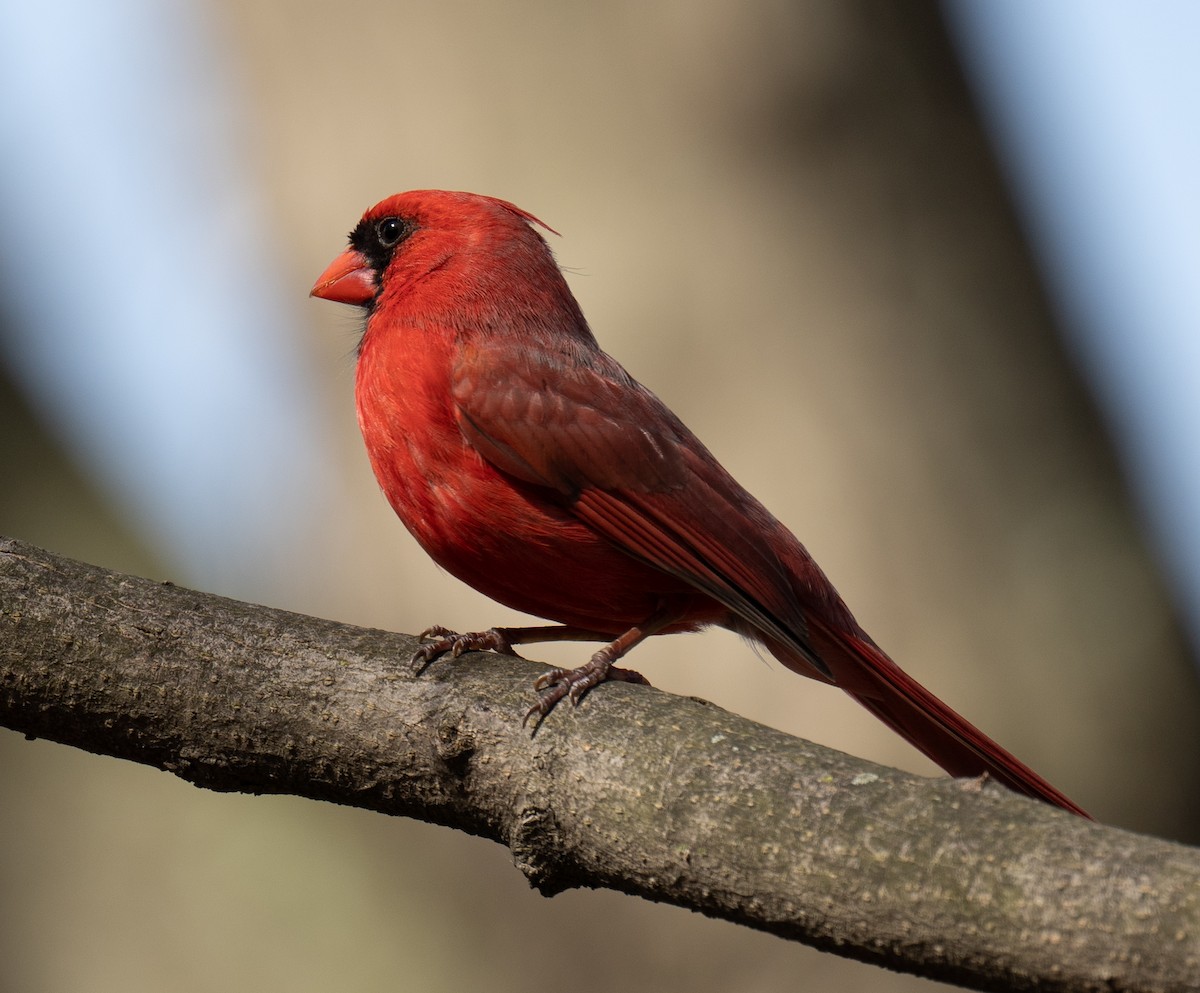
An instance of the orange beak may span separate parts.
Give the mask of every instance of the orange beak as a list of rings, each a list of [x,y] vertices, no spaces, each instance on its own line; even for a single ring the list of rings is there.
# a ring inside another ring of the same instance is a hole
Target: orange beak
[[[311,296],[337,302],[362,306],[372,301],[378,292],[375,275],[367,259],[360,252],[350,249],[338,256],[318,278],[310,292]]]

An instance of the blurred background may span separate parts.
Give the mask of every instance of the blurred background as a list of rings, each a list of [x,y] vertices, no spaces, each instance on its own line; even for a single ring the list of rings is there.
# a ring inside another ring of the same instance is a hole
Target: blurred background
[[[563,232],[553,245],[601,342],[684,418],[743,483],[799,534],[875,638],[906,668],[1104,821],[1185,841],[1200,841],[1197,638],[1200,633],[1200,339],[1194,328],[1200,243],[1195,55],[1200,16],[1188,3],[1039,3],[721,0],[612,4],[409,2],[49,0],[0,6],[0,531],[96,564],[354,623],[414,632],[434,622],[465,629],[520,621],[432,567],[378,495],[358,439],[352,400],[356,313],[305,297],[365,207],[403,188],[461,188],[509,198]],[[602,891],[536,896],[499,846],[425,825],[296,799],[207,794],[162,773],[0,731],[0,988],[23,991],[500,990],[913,990],[933,987],[687,913]],[[734,636],[713,632],[644,645],[635,664],[657,684],[856,754],[931,775],[937,770],[839,694],[762,663]],[[599,922],[604,939],[592,949],[569,937]],[[553,646],[538,657],[578,662],[579,647]]]

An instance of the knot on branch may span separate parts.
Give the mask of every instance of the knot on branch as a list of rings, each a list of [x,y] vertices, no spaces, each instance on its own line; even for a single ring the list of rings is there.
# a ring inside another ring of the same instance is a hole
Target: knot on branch
[[[526,805],[514,820],[514,828],[509,844],[516,865],[534,887],[545,896],[551,896],[580,884],[579,874],[565,854],[569,849],[565,843],[559,822],[551,809],[535,805]]]

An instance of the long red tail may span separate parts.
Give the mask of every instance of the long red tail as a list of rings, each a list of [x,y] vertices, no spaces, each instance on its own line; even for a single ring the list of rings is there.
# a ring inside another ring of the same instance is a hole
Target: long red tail
[[[837,685],[952,776],[967,777],[986,773],[1018,793],[1044,801],[1090,820],[1089,814],[1022,762],[959,715],[900,668],[870,641],[830,628],[817,619],[811,618],[809,635],[822,660],[829,666]],[[812,668],[804,659],[795,659],[790,648],[774,643],[767,646],[787,666],[808,675]]]

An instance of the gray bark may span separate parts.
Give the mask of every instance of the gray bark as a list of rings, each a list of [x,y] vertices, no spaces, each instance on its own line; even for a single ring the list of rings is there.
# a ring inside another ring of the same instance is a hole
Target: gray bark
[[[547,895],[572,887],[606,887],[686,907],[854,958],[982,990],[1177,991],[1200,989],[1200,851],[1084,821],[985,782],[919,778],[784,735],[705,703],[638,686],[608,684],[591,693],[577,710],[561,705],[534,735],[520,725],[539,666],[512,657],[471,655],[438,661],[418,677],[407,666],[415,639],[243,603],[80,564],[17,541],[0,539],[0,726],[150,765],[209,789],[296,794],[452,826],[503,843],[534,886]]]

